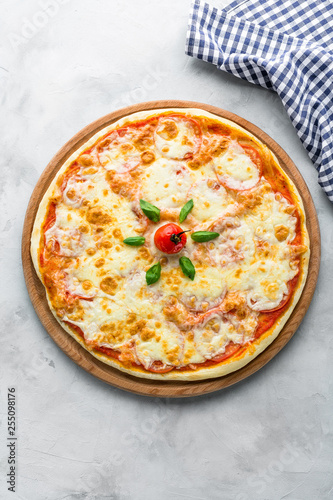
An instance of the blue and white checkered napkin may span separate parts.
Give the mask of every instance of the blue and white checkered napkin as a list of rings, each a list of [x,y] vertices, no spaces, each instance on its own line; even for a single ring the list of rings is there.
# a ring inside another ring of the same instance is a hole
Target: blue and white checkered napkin
[[[318,171],[318,181],[333,203],[333,2],[329,0],[236,0],[220,11],[201,0],[194,0],[191,11],[187,36],[186,53],[214,64],[219,68],[251,82],[276,91],[280,97],[299,137]]]

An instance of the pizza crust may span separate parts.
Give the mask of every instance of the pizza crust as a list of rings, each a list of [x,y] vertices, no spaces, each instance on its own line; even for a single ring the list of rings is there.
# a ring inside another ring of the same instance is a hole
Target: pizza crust
[[[277,167],[288,181],[288,185],[297,203],[297,207],[302,219],[301,222],[303,242],[309,249],[301,255],[300,274],[297,287],[294,292],[290,303],[287,309],[277,322],[258,339],[252,342],[246,350],[218,364],[190,370],[182,371],[176,369],[166,373],[158,373],[150,372],[135,366],[128,368],[116,359],[107,356],[100,352],[88,347],[84,340],[57,316],[50,302],[47,293],[46,295],[50,309],[55,318],[64,330],[68,333],[85,349],[100,361],[125,373],[148,379],[170,381],[180,380],[185,381],[192,381],[220,377],[240,369],[250,362],[266,349],[277,337],[291,315],[303,291],[306,281],[310,255],[310,244],[306,226],[305,213],[302,200],[294,184],[283,170],[273,152],[264,146],[273,157]],[[167,112],[174,113],[184,113],[189,117],[193,116],[217,119],[220,123],[228,125],[246,135],[262,148],[263,144],[252,134],[232,121],[197,108],[170,108],[166,109],[157,109],[135,113],[125,117],[102,129],[93,136],[69,157],[59,170],[44,195],[37,212],[31,238],[31,256],[37,274],[43,283],[39,267],[38,260],[42,226],[46,216],[50,199],[53,195],[57,181],[77,157],[88,148],[96,143],[99,139],[117,128]]]

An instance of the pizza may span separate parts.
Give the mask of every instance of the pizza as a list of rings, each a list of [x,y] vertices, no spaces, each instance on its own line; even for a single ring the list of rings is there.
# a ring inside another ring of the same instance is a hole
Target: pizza
[[[161,380],[197,380],[223,376],[244,366],[261,353],[278,336],[299,300],[306,281],[310,251],[304,208],[299,193],[271,150],[256,137],[235,123],[200,109],[176,108],[142,111],[126,116],[96,133],[61,166],[47,190],[38,208],[31,239],[31,254],[35,269],[44,286],[50,310],[63,329],[100,361],[133,376]]]

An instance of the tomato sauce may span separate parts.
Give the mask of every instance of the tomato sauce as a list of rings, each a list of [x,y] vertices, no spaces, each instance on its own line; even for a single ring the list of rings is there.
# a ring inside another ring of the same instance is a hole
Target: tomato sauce
[[[63,322],[66,324],[73,330],[77,333],[84,339],[84,334],[81,328],[76,325],[73,324],[73,323],[66,321]]]
[[[48,209],[48,213],[43,226],[43,233],[45,233],[48,229],[54,225],[56,218],[56,204],[55,202],[51,202]]]
[[[113,349],[101,346],[97,346],[93,348],[99,351],[108,356],[118,359],[121,353]]]
[[[77,162],[74,162],[66,171],[62,177],[62,178],[60,181],[61,186],[60,189],[62,193],[64,192],[67,186],[67,184],[70,178],[78,173],[82,167],[83,166],[78,165]]]

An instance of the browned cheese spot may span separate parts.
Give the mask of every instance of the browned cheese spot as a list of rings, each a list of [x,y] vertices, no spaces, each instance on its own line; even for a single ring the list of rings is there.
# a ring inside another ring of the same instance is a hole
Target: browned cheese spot
[[[129,143],[122,143],[120,147],[121,151],[125,153],[133,149],[133,146]]]
[[[123,342],[126,338],[126,332],[124,328],[123,329],[122,321],[117,324],[115,322],[111,322],[105,324],[100,327],[100,330],[105,334],[106,340],[112,344]]]
[[[112,277],[106,277],[100,282],[100,286],[101,290],[109,295],[113,296],[117,293],[116,292],[118,286],[118,283],[116,279]]]
[[[170,120],[167,120],[163,122],[163,129],[159,130],[158,133],[161,137],[167,140],[171,140],[176,138],[178,134],[178,129],[174,121]]]
[[[84,310],[81,305],[77,305],[77,306],[73,312],[72,313],[68,313],[67,311],[67,318],[72,321],[82,321],[84,318]]]
[[[78,159],[78,163],[84,166],[90,166],[94,164],[94,161],[92,157],[88,154],[82,154]]]
[[[216,157],[221,155],[221,154],[225,152],[228,147],[229,143],[229,139],[225,137],[222,137],[215,141],[210,149],[210,153],[214,156]]]
[[[202,161],[198,159],[193,159],[195,160],[188,161],[188,166],[193,170],[198,170],[203,164],[203,162]]]
[[[141,154],[141,159],[144,164],[148,164],[152,163],[155,159],[155,157],[154,153],[149,151],[146,151]]]
[[[101,248],[105,248],[108,249],[112,247],[112,243],[110,241],[106,240],[102,240],[101,242],[96,245]]]
[[[129,313],[126,321],[127,324],[131,324],[135,322],[137,317],[135,313]]]
[[[245,298],[237,294],[237,292],[231,292],[226,295],[226,297],[223,302],[222,307],[223,312],[227,313],[230,312],[234,312],[239,320],[244,319],[249,312],[249,309],[246,302]]]
[[[112,232],[113,236],[118,239],[123,239],[123,236],[120,228],[115,228]]]
[[[99,143],[97,147],[98,151],[101,151],[106,148],[111,144],[111,139],[109,138],[103,138]]]
[[[95,207],[88,209],[86,216],[88,222],[92,224],[96,224],[103,225],[110,223],[112,219],[111,219],[110,215],[102,211],[103,210],[99,207]]]
[[[95,262],[95,267],[99,268],[103,266],[105,262],[105,259],[101,258],[99,259]]]
[[[123,174],[118,174],[113,171],[108,171],[106,175],[106,179],[109,184],[112,191],[116,194],[127,197],[132,199],[133,193],[136,189],[136,184],[133,180],[135,169],[127,175]]]
[[[141,132],[135,140],[134,143],[135,147],[140,151],[143,151],[153,145],[153,127],[149,126],[145,130]]]
[[[187,337],[188,341],[193,342],[194,340],[194,335],[193,331],[190,330],[187,334]]]
[[[167,349],[166,352],[168,361],[172,364],[176,364],[178,360],[179,357],[180,347],[177,345],[172,348]]]
[[[295,207],[290,205],[291,206],[287,206],[284,210],[284,212],[290,215],[294,214],[295,210]]]
[[[82,172],[83,175],[92,175],[96,173],[97,173],[98,169],[96,168],[85,168]],[[92,189],[92,186],[90,185],[89,184],[88,189]]]
[[[87,291],[87,290],[91,289],[92,285],[92,284],[89,280],[85,280],[82,284],[82,288]]]
[[[68,199],[73,200],[75,198],[76,194],[75,190],[73,189],[71,189],[67,191],[67,198],[70,198]]]
[[[238,269],[235,273],[235,277],[237,278],[241,278],[240,277],[242,273],[242,269]]]
[[[140,319],[133,323],[129,330],[132,336],[138,333],[141,334],[142,330],[146,327],[146,322],[144,319]]]
[[[152,256],[150,253],[149,249],[145,247],[141,247],[138,249],[138,253],[141,259],[150,262],[154,261]]]
[[[278,225],[274,227],[274,232],[276,237],[278,241],[283,241],[287,238],[289,234],[289,230],[286,226],[282,225]]]

